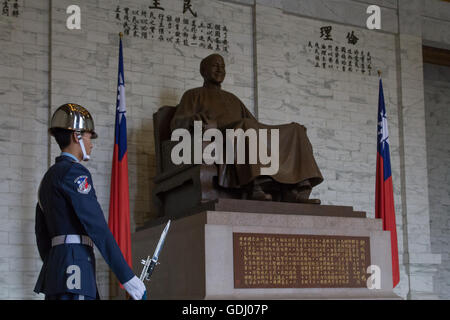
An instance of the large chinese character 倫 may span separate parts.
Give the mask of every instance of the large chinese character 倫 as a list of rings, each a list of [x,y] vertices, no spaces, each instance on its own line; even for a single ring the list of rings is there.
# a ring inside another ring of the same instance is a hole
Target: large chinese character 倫
[[[348,39],[348,43],[355,45],[359,39],[359,38],[354,35],[354,31],[350,32],[352,33],[348,33],[346,38]]]

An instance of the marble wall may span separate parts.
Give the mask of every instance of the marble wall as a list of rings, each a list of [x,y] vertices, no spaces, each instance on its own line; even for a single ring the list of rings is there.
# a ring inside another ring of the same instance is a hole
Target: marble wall
[[[438,271],[434,281],[435,290],[441,299],[450,299],[450,257],[448,248],[450,243],[450,146],[449,138],[450,136],[450,68],[446,67],[429,64],[424,64],[424,70],[426,125],[427,141],[428,180],[430,211],[431,245],[431,252],[442,255],[442,264],[438,267]]]
[[[326,204],[348,205],[374,216],[374,203],[378,77],[375,70],[381,69],[388,117],[401,269],[401,282],[396,292],[406,298],[411,286],[425,292],[433,291],[432,273],[419,281],[429,268],[427,261],[438,261],[429,254],[428,192],[420,193],[428,184],[426,161],[424,118],[421,75],[422,71],[420,48],[422,39],[450,45],[445,29],[450,20],[438,0],[427,0],[424,7],[417,7],[417,1],[389,0],[232,0],[196,0],[191,2],[199,20],[228,27],[229,52],[220,52],[227,62],[227,77],[222,88],[236,94],[263,123],[299,122],[306,126],[325,180],[313,193]],[[75,1],[19,0],[21,15],[17,18],[0,15],[0,94],[2,98],[0,140],[0,299],[41,299],[31,292],[41,266],[34,239],[34,208],[38,183],[59,152],[58,147],[46,134],[50,116],[59,105],[71,101],[87,106],[94,116],[99,138],[95,143],[92,162],[85,164],[92,173],[99,201],[107,218],[116,96],[119,33],[124,27],[116,18],[117,5],[123,18],[125,6],[131,10],[147,10],[149,2],[128,0],[76,1],[81,9],[81,30],[68,30],[66,8]],[[177,105],[183,91],[203,84],[198,70],[200,60],[215,50],[134,36],[131,22],[131,32],[123,37],[127,108],[131,222],[133,230],[155,215],[151,200],[152,180],[155,173],[152,114],[162,105]],[[332,26],[333,45],[371,52],[373,61],[372,75],[315,67],[315,42],[324,43],[320,30],[324,26]],[[369,4],[381,5],[383,31],[370,31],[365,28],[365,10]],[[432,253],[442,253],[443,241],[434,227],[444,213],[435,208],[430,201],[433,240]],[[110,297],[108,268],[98,254],[98,280],[102,297]],[[160,1],[166,15],[184,17],[182,2],[177,0]],[[352,30],[359,39],[353,48],[346,37]],[[433,170],[427,172],[434,182],[434,162],[427,156]],[[405,36],[407,25],[417,34]],[[422,29],[414,27],[413,21],[422,21]],[[420,170],[410,167],[409,163],[420,163]],[[421,262],[416,269],[410,265],[411,261]],[[414,200],[417,194],[423,194],[419,202]]]
[[[36,196],[38,185],[48,165],[48,139],[47,128],[48,124],[49,60],[49,5],[47,0],[34,0],[25,2],[20,1],[21,10],[18,18],[0,15],[0,97],[1,101],[0,112],[0,173],[0,299],[33,299],[39,297],[32,292],[41,264],[36,245],[34,231]]]

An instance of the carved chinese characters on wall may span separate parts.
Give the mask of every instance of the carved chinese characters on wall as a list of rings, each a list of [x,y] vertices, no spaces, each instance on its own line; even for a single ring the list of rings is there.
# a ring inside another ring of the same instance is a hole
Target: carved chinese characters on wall
[[[370,263],[370,241],[368,237],[305,235],[269,234],[241,233],[233,233],[234,283],[234,288],[335,288],[339,287],[346,288],[366,287],[368,275],[366,271]]]
[[[345,36],[345,46],[335,40],[332,26],[324,26],[320,28],[319,40],[309,40],[306,47],[307,51],[310,55],[312,61],[315,67],[345,72],[355,72],[367,75],[373,75],[372,58],[370,51],[358,47],[359,38],[353,29],[343,34],[338,34],[341,38]]]
[[[161,1],[151,1],[151,5],[143,9],[134,9],[127,7],[117,6],[115,10],[115,18],[117,23],[122,25],[124,34],[136,38],[147,39],[171,43],[178,45],[203,48],[223,52],[228,52],[229,48],[228,35],[228,29],[226,25],[203,21],[199,16],[191,1],[185,0],[181,2],[180,13],[171,13],[166,10]]]
[[[20,13],[20,6],[18,0],[4,0],[1,2],[2,10],[2,15],[4,16],[19,17]]]

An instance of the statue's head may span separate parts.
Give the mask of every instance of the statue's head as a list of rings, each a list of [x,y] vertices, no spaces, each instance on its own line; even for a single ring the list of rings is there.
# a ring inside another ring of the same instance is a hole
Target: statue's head
[[[226,75],[225,68],[225,64],[224,60],[222,56],[218,54],[211,54],[202,60],[200,66],[200,73],[204,79],[205,83],[211,83],[215,85],[220,85],[223,81]]]

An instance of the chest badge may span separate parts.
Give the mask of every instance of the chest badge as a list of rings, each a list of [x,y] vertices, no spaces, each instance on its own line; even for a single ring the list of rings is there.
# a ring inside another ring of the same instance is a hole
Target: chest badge
[[[84,194],[88,194],[90,191],[92,187],[88,182],[88,177],[86,176],[78,176],[74,181],[77,186],[77,191],[80,193]]]

